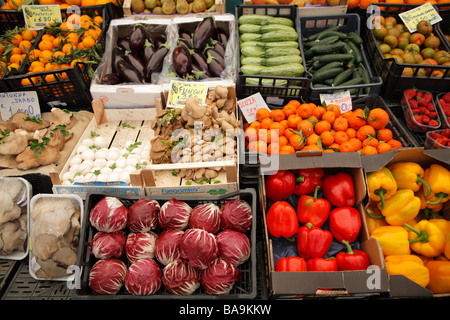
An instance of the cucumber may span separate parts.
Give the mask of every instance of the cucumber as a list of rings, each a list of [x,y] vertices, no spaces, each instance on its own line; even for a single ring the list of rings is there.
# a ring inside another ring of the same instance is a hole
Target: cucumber
[[[331,86],[333,83],[335,78],[328,78],[330,79],[325,79],[322,83],[325,85]]]
[[[363,64],[360,64],[359,68],[363,79],[363,83],[366,84],[370,84],[371,82],[370,76],[368,71]],[[364,88],[365,93],[368,94],[369,94],[370,90],[370,88],[368,87],[366,88]]]
[[[257,45],[266,49],[274,47],[280,48],[281,47],[288,47],[297,48],[299,47],[299,43],[296,41],[282,41],[280,42],[255,42],[255,45]]]
[[[327,69],[343,67],[343,63],[340,61],[334,61],[324,64],[323,64],[315,71],[322,71]],[[320,65],[320,62],[319,63]]]
[[[339,40],[339,37],[337,36],[331,36],[320,40],[315,40],[304,42],[303,44],[306,48],[310,48],[316,45],[331,44]]]
[[[238,18],[239,25],[245,24],[249,24],[264,25],[268,24],[271,17],[267,15],[257,14],[244,14]]]
[[[251,24],[243,24],[238,27],[240,35],[241,34],[246,33],[261,33],[261,28],[263,28],[259,25]]]
[[[352,49],[348,43],[343,41],[344,45],[341,51],[341,53],[343,53],[352,54],[353,50]],[[355,67],[355,58],[353,58],[348,61],[347,62],[347,68],[351,68]]]
[[[262,33],[266,33],[274,31],[281,32],[296,32],[296,30],[292,27],[280,24],[268,24],[270,25],[261,26],[260,31]]]
[[[312,76],[312,83],[320,83],[325,80],[331,78],[333,78],[344,71],[345,70],[341,67],[336,67],[338,68],[331,68],[320,71],[315,72]]]
[[[241,47],[241,54],[245,56],[246,57],[258,57],[265,58],[266,54],[266,52],[263,48],[256,46],[243,46],[245,47]]]
[[[341,51],[344,45],[344,42],[342,41],[338,41],[338,42],[331,44],[321,44],[311,47],[311,51],[315,54],[329,54],[337,51]]]
[[[362,54],[360,50],[352,41],[349,41],[347,42],[349,46],[352,50],[352,53],[355,59],[355,65],[357,66],[362,63],[363,59],[362,58]]]
[[[242,33],[239,38],[241,42],[252,41],[260,41],[262,37],[262,34],[256,33]]]
[[[348,33],[349,39],[352,42],[359,48],[361,48],[363,44],[363,41],[360,35],[353,31],[352,31]]]
[[[340,85],[340,84],[345,82],[351,78],[353,74],[354,69],[348,68],[350,69],[347,69],[335,77],[332,85],[335,87]]]
[[[298,34],[295,32],[286,32],[273,31],[262,34],[260,40],[264,42],[271,42],[290,41],[294,41],[298,39]]]
[[[353,54],[342,54],[335,53],[337,54],[326,54],[318,56],[316,60],[326,63],[334,61],[348,61],[352,59],[353,58]]]
[[[285,17],[271,17],[268,22],[270,24],[281,24],[292,27],[294,26],[294,22],[290,19]]]
[[[353,85],[357,85],[362,83],[363,81],[362,77],[356,77],[358,78],[353,78],[347,81],[342,83],[339,85],[340,87]]]
[[[285,55],[287,56],[282,56],[278,57],[278,56],[267,58],[266,58],[264,62],[261,63],[261,65],[270,66],[274,66],[289,63],[297,63],[301,64],[303,60],[301,56],[299,55]]]
[[[296,48],[292,48],[286,47],[288,48],[269,48],[265,50],[265,57],[268,58],[275,57],[279,57],[291,55],[296,55],[300,56],[300,50]]]
[[[241,66],[240,70],[245,74],[252,75],[259,75],[264,68],[266,68],[265,66],[253,64],[247,64],[249,65],[245,65]]]
[[[282,76],[291,77],[302,76],[304,72],[304,68],[302,64],[298,63],[289,63],[285,64],[275,66],[265,67],[260,71],[261,76],[262,75],[271,76]]]
[[[304,40],[307,41],[316,40],[320,35],[328,32],[329,31],[338,31],[342,28],[341,27],[340,25],[335,25],[337,26],[332,26],[326,29],[319,32],[313,34],[307,37],[304,37]]]
[[[338,39],[344,40],[348,39],[348,35],[345,33],[338,31],[329,31],[327,32],[322,33],[316,38],[319,40],[320,40],[327,37],[332,36],[337,36],[340,38]]]
[[[261,65],[265,64],[265,60],[267,59],[260,57],[245,57],[241,58],[241,65],[247,65],[252,64]]]

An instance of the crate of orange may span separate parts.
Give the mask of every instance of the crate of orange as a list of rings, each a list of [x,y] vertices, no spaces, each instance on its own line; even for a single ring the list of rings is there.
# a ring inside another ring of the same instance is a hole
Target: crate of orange
[[[438,24],[432,25],[423,22],[416,32],[410,33],[398,14],[403,6],[390,4],[379,4],[382,9],[379,16],[374,17],[379,23],[372,29],[366,29],[365,36],[367,51],[373,64],[374,71],[383,79],[382,96],[391,101],[399,101],[404,90],[414,87],[429,91],[450,87],[450,53],[447,42],[441,34]],[[394,29],[389,26],[396,26]]]
[[[375,96],[369,96],[353,100],[353,110],[342,113],[336,104],[322,105],[294,100],[289,101],[282,109],[259,109],[256,116],[257,120],[244,126],[245,145],[248,151],[263,154],[274,155],[293,154],[306,151],[323,153],[336,152],[357,152],[363,155],[381,154],[402,147],[412,147],[416,146],[408,131],[397,121],[381,97]]]
[[[72,14],[61,22],[52,24],[41,30],[27,54],[20,62],[20,68],[16,71],[8,73],[5,79],[10,91],[37,91],[42,112],[48,110],[55,105],[74,110],[86,109],[92,101],[89,85],[96,66],[100,61],[104,46],[104,39],[110,20],[110,12],[104,6],[81,7],[80,15]]]

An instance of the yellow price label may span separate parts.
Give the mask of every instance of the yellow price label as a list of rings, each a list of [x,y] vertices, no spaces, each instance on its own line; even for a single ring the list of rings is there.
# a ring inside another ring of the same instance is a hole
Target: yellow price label
[[[183,108],[185,104],[185,100],[190,97],[194,97],[198,98],[199,102],[203,104],[206,99],[208,88],[208,86],[204,84],[196,82],[171,81],[170,86],[170,91],[169,91],[167,107],[176,108]]]
[[[23,5],[23,12],[26,24],[28,29],[33,30],[39,30],[43,28],[50,23],[56,22],[61,23],[61,13],[59,5]]]
[[[429,21],[432,25],[442,20],[440,16],[433,6],[428,2],[413,9],[404,12],[399,14],[400,17],[410,32],[412,33],[417,31],[417,25],[420,21],[425,20]]]

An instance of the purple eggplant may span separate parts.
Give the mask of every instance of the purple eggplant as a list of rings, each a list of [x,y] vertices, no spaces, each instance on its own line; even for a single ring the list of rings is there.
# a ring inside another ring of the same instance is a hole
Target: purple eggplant
[[[185,30],[180,30],[179,33],[179,43],[183,43],[184,44],[190,49],[194,48],[193,47],[192,42],[192,38],[191,33]]]
[[[131,52],[127,52],[124,57],[125,61],[126,61],[136,69],[141,75],[142,76],[144,76],[144,69],[145,67],[143,62],[139,56],[138,55]]]
[[[224,71],[224,67],[215,59],[213,59],[209,62],[209,66],[210,72],[212,77],[220,77],[223,71]]]
[[[223,57],[225,57],[225,46],[223,46],[223,44],[219,42],[216,42],[213,47],[213,49]]]
[[[145,43],[146,37],[146,32],[142,24],[136,24],[133,29],[132,34],[131,32],[129,43],[130,41],[130,50],[135,53],[140,52],[142,49]]]
[[[130,43],[129,38],[119,38],[117,42],[118,47],[124,49],[122,50],[131,51],[130,47]]]
[[[115,47],[112,51],[112,55],[111,63],[112,73],[117,73],[116,66],[116,61],[119,59],[123,59],[124,55],[124,50],[119,47]]]
[[[109,74],[104,75],[101,80],[101,83],[107,85],[115,85],[121,83],[121,79],[118,74],[113,73],[109,73]]]
[[[166,44],[167,41],[165,36],[163,35],[158,35],[158,36],[154,38],[152,42],[153,42],[153,43],[157,49]]]
[[[207,59],[208,64],[209,64],[211,60],[216,60],[224,69],[225,65],[225,62],[223,56],[212,48],[207,48],[205,51],[205,55]]]
[[[145,66],[146,73],[145,74],[145,79],[147,82],[151,82],[151,77],[154,72],[159,72],[162,70],[163,62],[165,57],[169,51],[168,44],[163,44],[165,45],[160,46],[151,57],[147,64]]]
[[[188,48],[183,45],[178,45],[174,50],[172,56],[173,65],[178,75],[183,78],[192,70],[192,62],[191,55],[188,49]]]
[[[196,80],[201,80],[210,78],[209,74],[209,70],[207,71],[202,70],[199,66],[194,63],[192,65],[192,70],[191,72]]]
[[[222,43],[225,48],[227,45],[228,40],[229,36],[227,32],[220,28],[217,28],[216,32],[217,34],[217,40]]]
[[[118,74],[122,80],[123,82],[130,83],[144,83],[143,78],[139,71],[122,58],[117,61],[116,62],[116,68],[118,72]]]
[[[197,66],[198,70],[200,71],[204,71],[208,77],[210,76],[208,62],[207,64],[207,60],[205,57],[200,51],[201,50],[192,50],[191,53],[192,64]]]
[[[197,26],[193,34],[193,48],[196,49],[204,49],[206,45],[214,34],[215,32],[215,24],[214,20],[212,16],[208,16],[203,19]]]
[[[144,67],[146,63],[147,64],[151,57],[155,52],[155,48],[152,42],[150,42],[147,38],[144,45],[143,55]]]

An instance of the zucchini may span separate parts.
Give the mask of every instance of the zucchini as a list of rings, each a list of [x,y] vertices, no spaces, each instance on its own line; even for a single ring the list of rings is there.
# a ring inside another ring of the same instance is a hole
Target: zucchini
[[[264,42],[271,42],[290,41],[294,41],[298,39],[298,35],[297,32],[286,32],[273,31],[262,34],[260,40]]]
[[[304,72],[304,68],[302,64],[298,63],[289,63],[285,64],[275,66],[265,67],[260,71],[261,76],[262,75],[271,76],[282,76],[291,77],[302,76]]]
[[[336,53],[334,54],[326,54],[318,56],[316,60],[326,63],[334,61],[348,61],[352,59],[353,58],[353,54],[340,54]]]
[[[319,32],[313,34],[308,37],[303,38],[305,39],[303,40],[308,41],[316,40],[321,34],[326,33],[329,31],[338,31],[342,28],[341,27],[340,25],[335,25],[337,26],[332,26],[326,29]]]
[[[285,55],[287,56],[282,56],[278,57],[278,56],[267,58],[261,64],[261,65],[270,66],[274,66],[289,63],[297,63],[301,64],[303,60],[301,56],[299,55]]]
[[[241,54],[245,56],[246,57],[259,57],[264,58],[266,54],[266,52],[263,48],[256,46],[243,46],[245,47],[241,47]]]
[[[242,57],[241,60],[241,65],[247,65],[251,64],[262,65],[264,64],[266,59],[261,57]]]
[[[241,34],[246,33],[261,33],[261,28],[263,28],[259,25],[251,24],[243,24],[238,27],[240,35]]]
[[[252,41],[260,41],[262,37],[262,34],[256,33],[242,33],[239,38],[241,42]]]
[[[266,33],[274,31],[281,32],[296,32],[296,30],[292,27],[280,24],[268,24],[270,25],[261,26],[260,28],[260,32],[262,33]]]
[[[266,68],[265,66],[253,64],[247,64],[249,65],[245,65],[241,66],[240,70],[245,74],[252,75],[259,75],[264,68]]]
[[[265,57],[268,58],[275,57],[279,57],[291,55],[296,55],[300,56],[300,50],[297,48],[292,48],[286,47],[288,48],[269,48],[265,50]]]
[[[320,83],[327,79],[332,78],[333,78],[344,71],[345,70],[341,67],[337,67],[335,68],[331,68],[319,71],[316,71],[312,76],[312,83]]]
[[[338,42],[331,44],[321,44],[311,47],[311,51],[315,54],[327,54],[332,53],[337,51],[341,51],[344,45],[344,42],[342,41],[338,41]]]
[[[350,69],[347,69],[335,77],[332,85],[335,87],[339,86],[340,84],[345,82],[351,78],[353,74],[354,69],[348,68]]]
[[[355,59],[355,65],[359,66],[362,62],[363,61],[362,56],[362,54],[360,50],[352,41],[348,41],[348,44],[352,50],[352,53]]]
[[[240,42],[240,46],[241,50],[242,48],[247,46],[251,46],[255,47],[255,46],[264,48],[262,46],[258,46],[260,45],[258,44],[262,42],[254,41],[242,41],[244,42]]]
[[[285,17],[271,17],[268,21],[269,24],[280,24],[292,27],[294,26],[294,22],[290,19]]]
[[[359,48],[361,48],[363,44],[363,41],[360,35],[353,31],[352,31],[348,33],[349,39],[352,42]]]
[[[296,41],[283,41],[279,42],[255,42],[255,46],[256,45],[263,47],[265,49],[276,47],[280,48],[281,47],[288,47],[297,48],[299,47],[299,43]]]
[[[267,87],[272,87],[273,85],[282,86],[286,86],[288,82],[287,80],[275,79],[250,78],[246,78],[246,84],[255,85],[261,85]],[[261,79],[261,84],[260,82]]]
[[[271,17],[267,15],[257,14],[244,14],[238,18],[239,25],[245,24],[249,24],[264,25],[268,24]]]

